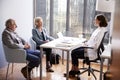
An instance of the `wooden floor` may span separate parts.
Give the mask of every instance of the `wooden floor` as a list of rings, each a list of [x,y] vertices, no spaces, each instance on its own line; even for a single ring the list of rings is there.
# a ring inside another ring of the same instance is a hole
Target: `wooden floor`
[[[63,65],[61,62],[61,61],[60,59],[60,64],[56,65],[53,65],[52,69],[54,69],[54,73],[50,73],[46,72],[45,65],[44,67],[46,60],[45,62],[45,57],[43,60],[43,67],[42,76],[42,80],[66,80],[66,76],[65,78],[63,75],[66,71],[66,62],[65,60]],[[8,80],[26,80],[23,76],[20,71],[23,66],[24,68],[25,64],[14,64],[14,70],[13,74],[9,73],[11,72],[11,66],[9,72]],[[87,75],[87,72],[81,75],[80,76],[81,80],[95,80],[93,76],[92,75],[90,76]],[[32,80],[39,80],[39,67],[38,69],[34,69],[32,75]],[[0,80],[5,80],[6,70],[7,66],[1,69],[0,70]],[[92,64],[92,67],[99,70],[100,68],[99,64]],[[97,78],[97,80],[99,80],[99,73],[98,72],[94,72]],[[76,80],[76,78],[69,78],[69,80]],[[106,66],[105,65],[103,70],[105,71],[106,70]],[[80,61],[80,67],[82,67],[82,63]],[[71,67],[71,61],[70,63],[70,69]],[[88,65],[84,66],[87,67],[87,66]]]

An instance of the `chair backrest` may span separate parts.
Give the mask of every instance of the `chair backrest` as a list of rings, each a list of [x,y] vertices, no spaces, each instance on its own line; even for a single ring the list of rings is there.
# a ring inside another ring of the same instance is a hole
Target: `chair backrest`
[[[36,50],[36,43],[32,38],[31,36],[30,40],[31,48],[32,50]]]
[[[103,43],[106,33],[107,35],[107,30],[104,34],[104,35],[101,41],[99,46],[98,47],[97,52],[97,56],[98,56],[97,60],[101,60],[100,57],[100,56],[104,50],[105,49]]]
[[[13,49],[9,48],[5,45],[3,43],[3,48],[5,55],[6,61],[10,63],[26,63],[26,51],[23,49]]]

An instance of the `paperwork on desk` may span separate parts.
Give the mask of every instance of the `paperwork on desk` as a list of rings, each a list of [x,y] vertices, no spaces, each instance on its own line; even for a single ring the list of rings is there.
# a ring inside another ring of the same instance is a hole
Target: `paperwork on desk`
[[[80,38],[82,39],[78,38],[66,37],[62,38],[61,38],[59,43],[56,44],[56,47],[70,47],[81,44],[87,39],[83,38]]]

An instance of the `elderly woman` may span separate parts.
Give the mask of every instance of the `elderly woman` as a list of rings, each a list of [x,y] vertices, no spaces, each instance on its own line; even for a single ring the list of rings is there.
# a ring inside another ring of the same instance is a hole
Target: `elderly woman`
[[[35,27],[36,28],[32,29],[32,37],[34,41],[35,41],[37,45],[36,48],[39,49],[41,48],[39,47],[40,45],[48,42],[54,39],[55,38],[53,38],[47,34],[46,30],[43,26],[43,19],[40,17],[36,17],[34,21],[35,25]],[[55,72],[51,69],[50,58],[50,57],[52,49],[48,48],[43,48],[43,52],[44,50],[46,54],[46,71],[49,72]]]

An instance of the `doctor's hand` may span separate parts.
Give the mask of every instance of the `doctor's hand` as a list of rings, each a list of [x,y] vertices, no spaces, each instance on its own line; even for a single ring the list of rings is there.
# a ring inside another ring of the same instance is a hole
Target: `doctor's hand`
[[[89,46],[85,43],[82,43],[83,48],[84,47],[85,47]]]

